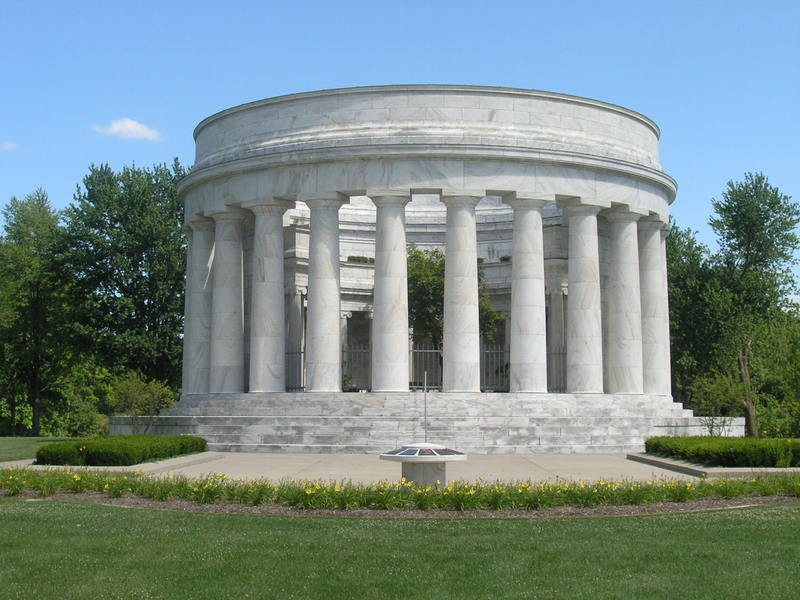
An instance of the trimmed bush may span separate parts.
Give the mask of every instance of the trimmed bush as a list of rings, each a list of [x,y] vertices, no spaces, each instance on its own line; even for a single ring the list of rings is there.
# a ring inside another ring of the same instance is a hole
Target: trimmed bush
[[[646,440],[645,447],[647,453],[684,460],[708,466],[735,467],[800,467],[800,439],[764,439],[721,437],[700,436],[698,437],[656,437]]]
[[[98,439],[52,443],[40,447],[36,456],[36,464],[63,465],[120,466],[128,466],[151,460],[163,459],[186,454],[205,451],[207,446],[206,440],[195,436],[165,435],[125,435]]]
[[[84,441],[65,441],[46,444],[38,449],[36,455],[36,464],[61,465],[80,465],[84,464],[82,455],[79,449]]]

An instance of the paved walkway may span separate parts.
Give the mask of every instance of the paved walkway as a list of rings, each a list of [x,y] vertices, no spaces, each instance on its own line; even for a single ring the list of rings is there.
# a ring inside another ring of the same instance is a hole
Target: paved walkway
[[[370,482],[382,480],[397,480],[400,476],[400,463],[379,460],[377,455],[355,454],[290,454],[205,452],[198,454],[124,468],[129,470],[155,474],[178,474],[195,477],[213,473],[222,473],[231,478],[282,480],[280,479],[351,480],[355,482]],[[502,455],[470,455],[466,461],[449,463],[447,467],[447,479],[499,481],[614,480],[618,479],[644,481],[654,479],[674,479],[693,480],[697,478],[654,466],[628,460],[625,454],[534,454],[524,455],[506,454]],[[0,464],[0,466],[17,466],[30,465],[32,460]]]

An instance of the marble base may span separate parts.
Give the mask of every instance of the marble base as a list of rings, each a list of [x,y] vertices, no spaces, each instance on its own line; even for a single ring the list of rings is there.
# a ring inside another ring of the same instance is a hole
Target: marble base
[[[427,393],[427,440],[471,454],[516,453],[567,453],[642,452],[646,438],[658,435],[702,435],[706,433],[703,421],[666,396],[644,395],[554,394],[532,393]],[[209,440],[209,450],[238,451],[342,453],[380,453],[425,436],[423,392],[403,393],[259,393],[192,395],[184,397],[169,414],[157,418],[152,433],[199,435]],[[109,424],[112,435],[129,431],[125,417],[112,417]],[[740,436],[744,434],[744,419],[734,419],[727,435]]]

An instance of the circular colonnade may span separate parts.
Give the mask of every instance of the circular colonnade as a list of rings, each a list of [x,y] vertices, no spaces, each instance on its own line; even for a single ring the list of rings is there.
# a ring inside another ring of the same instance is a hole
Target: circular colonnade
[[[306,392],[341,391],[340,209],[353,199],[374,205],[375,218],[367,234],[374,246],[374,271],[371,296],[371,388],[373,392],[407,392],[409,388],[406,206],[413,197],[435,195],[444,206],[445,287],[442,392],[478,392],[480,388],[476,206],[488,198],[509,208],[511,238],[508,314],[509,392],[548,392],[545,258],[548,253],[542,215],[555,215],[563,231],[566,269],[563,283],[565,303],[566,393],[670,395],[669,341],[665,247],[669,205],[676,193],[676,183],[661,170],[658,155],[659,129],[650,119],[630,110],[590,99],[533,90],[465,86],[417,85],[354,88],[289,95],[238,106],[209,117],[195,129],[197,155],[193,171],[180,185],[189,240],[184,347],[184,395],[286,391],[286,347],[295,341],[286,302],[285,231],[297,209],[309,214],[304,336]]]

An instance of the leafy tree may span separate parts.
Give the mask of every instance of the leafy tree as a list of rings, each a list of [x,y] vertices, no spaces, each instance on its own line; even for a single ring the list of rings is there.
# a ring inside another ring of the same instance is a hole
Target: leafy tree
[[[445,267],[445,255],[440,249],[421,250],[412,244],[408,246],[408,286],[409,320],[417,339],[429,338],[433,344],[437,345],[442,341],[443,327]],[[478,270],[479,290],[479,316],[481,335],[489,342],[493,342],[498,324],[504,320],[503,315],[492,307],[489,298],[488,289],[483,280],[483,271],[480,265]]]
[[[59,232],[59,215],[51,207],[46,193],[41,188],[21,199],[12,198],[2,210],[4,221],[3,237],[0,246],[0,305],[3,318],[0,322],[0,335],[2,359],[0,380],[11,434],[18,433],[18,411],[20,403],[27,404],[31,411],[31,428],[33,435],[40,435],[42,419],[55,395],[53,385],[69,368],[71,357],[70,347],[64,345],[64,319],[66,299],[63,283],[59,279],[55,270],[53,248]]]
[[[154,380],[148,380],[140,371],[132,370],[124,374],[114,377],[110,387],[109,401],[113,411],[129,417],[132,433],[147,433],[161,411],[170,407],[175,402],[175,393],[165,382]]]
[[[726,320],[722,338],[730,352],[728,362],[735,361],[744,390],[742,401],[744,405],[747,434],[754,437],[759,435],[757,412],[758,400],[757,390],[753,381],[752,364],[759,333],[789,305],[788,295],[796,290],[790,267],[795,263],[794,255],[800,243],[796,230],[800,217],[800,209],[790,198],[771,185],[763,174],[746,173],[743,182],[729,181],[721,200],[711,200],[716,214],[709,222],[717,236],[720,249],[715,259],[720,269],[722,281],[729,295],[731,311]]]
[[[175,389],[180,385],[184,279],[185,267],[185,238],[182,232],[182,207],[176,195],[176,184],[186,173],[176,158],[172,166],[157,165],[150,169],[125,167],[117,173],[107,165],[91,166],[75,196],[74,202],[65,212],[66,224],[61,246],[61,268],[74,279],[73,302],[76,311],[75,326],[83,347],[90,349],[111,369],[139,369],[149,378],[165,381]]]
[[[691,406],[695,379],[711,372],[715,366],[715,349],[710,348],[710,341],[719,340],[721,325],[716,311],[718,304],[711,300],[717,293],[714,267],[710,261],[710,253],[707,247],[697,241],[695,232],[689,229],[682,229],[673,223],[667,238],[667,258],[671,339],[672,383],[673,397],[679,401]]]
[[[673,387],[676,398],[698,409],[706,402],[711,388],[718,397],[724,388],[743,407],[748,435],[759,435],[759,406],[768,403],[773,415],[792,402],[795,395],[786,384],[794,377],[791,368],[779,366],[782,361],[775,349],[779,346],[793,347],[792,332],[798,330],[798,314],[791,309],[789,295],[796,290],[791,268],[800,241],[796,233],[800,209],[760,174],[747,173],[743,182],[729,182],[721,200],[712,200],[715,214],[709,221],[718,238],[719,250],[715,255],[696,241],[693,232],[674,227],[667,241],[673,362]]]

